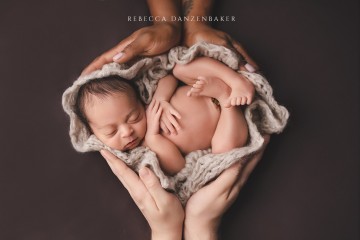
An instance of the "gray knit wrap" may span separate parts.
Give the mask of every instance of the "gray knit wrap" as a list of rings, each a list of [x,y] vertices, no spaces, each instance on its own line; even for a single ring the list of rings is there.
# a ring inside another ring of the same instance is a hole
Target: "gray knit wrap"
[[[151,58],[143,58],[131,65],[112,63],[106,65],[100,70],[95,71],[88,75],[79,77],[63,94],[62,102],[64,110],[70,117],[70,138],[75,149],[80,152],[96,151],[107,149],[137,172],[144,166],[150,167],[159,178],[162,186],[175,192],[184,205],[189,197],[208,182],[216,177],[225,169],[239,161],[243,164],[256,152],[261,148],[264,142],[263,134],[280,133],[284,128],[289,117],[287,109],[277,103],[273,96],[272,89],[267,80],[261,74],[239,71],[239,58],[233,51],[221,46],[204,43],[198,43],[190,48],[178,47],[171,49],[169,53]],[[145,103],[149,103],[157,86],[158,80],[167,75],[176,64],[186,64],[198,56],[206,56],[219,60],[246,77],[254,84],[256,91],[255,97],[252,103],[246,107],[244,114],[249,128],[249,140],[247,145],[221,154],[212,154],[210,149],[206,150],[200,150],[192,152],[185,157],[186,161],[185,167],[173,177],[166,176],[160,168],[156,155],[148,148],[140,146],[128,152],[122,152],[108,147],[98,140],[95,135],[91,134],[77,116],[74,110],[76,97],[80,86],[91,80],[112,75],[117,75],[125,79],[135,81],[140,91],[141,98]]]

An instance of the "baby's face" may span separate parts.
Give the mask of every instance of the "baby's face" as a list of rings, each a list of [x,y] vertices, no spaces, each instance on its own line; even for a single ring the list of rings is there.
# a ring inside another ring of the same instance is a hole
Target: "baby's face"
[[[146,117],[144,108],[140,102],[135,100],[123,93],[115,93],[104,97],[91,96],[91,98],[85,105],[85,113],[89,123],[89,125],[96,137],[106,145],[112,148],[122,151],[126,151],[137,147],[142,141],[146,132]]]

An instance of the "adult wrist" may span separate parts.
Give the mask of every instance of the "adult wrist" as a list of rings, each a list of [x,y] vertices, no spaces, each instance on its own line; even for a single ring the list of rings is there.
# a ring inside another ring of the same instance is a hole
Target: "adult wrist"
[[[167,19],[164,20],[163,18],[159,18],[159,21],[154,20],[153,23],[155,25],[162,25],[169,26],[171,32],[181,32],[182,22],[172,19],[165,18]]]
[[[172,45],[175,46],[179,43],[181,39],[182,25],[180,22],[176,21],[154,21],[153,25],[156,26],[162,26],[161,31],[163,31],[166,33],[169,40],[168,42],[172,42]]]
[[[151,240],[181,240],[182,238],[182,228],[178,229],[172,229],[174,230],[163,232],[165,231],[152,231],[151,234]]]
[[[187,240],[217,240],[218,238],[218,234],[217,234],[220,221],[205,221],[198,218],[195,218],[193,222],[191,219],[186,219],[184,225],[184,238]]]
[[[183,33],[184,37],[184,39],[186,39],[193,36],[197,35],[207,29],[212,28],[210,24],[211,23],[204,22],[200,22],[194,21],[196,22],[188,22],[184,23]]]
[[[202,28],[207,27],[211,27],[211,26],[210,22],[206,21],[185,21],[183,26],[184,28],[184,32],[191,32],[196,31]]]

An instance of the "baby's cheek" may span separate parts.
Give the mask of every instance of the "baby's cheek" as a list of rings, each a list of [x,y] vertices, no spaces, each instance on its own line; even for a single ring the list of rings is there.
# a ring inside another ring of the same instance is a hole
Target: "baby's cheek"
[[[122,149],[122,145],[120,140],[121,139],[114,136],[111,140],[107,140],[107,143],[104,143],[108,146],[114,149],[119,150],[121,151]]]
[[[104,144],[109,147],[117,150],[121,150],[121,144],[118,139],[114,136],[115,137],[108,139],[110,138],[106,138],[97,136],[100,141]]]

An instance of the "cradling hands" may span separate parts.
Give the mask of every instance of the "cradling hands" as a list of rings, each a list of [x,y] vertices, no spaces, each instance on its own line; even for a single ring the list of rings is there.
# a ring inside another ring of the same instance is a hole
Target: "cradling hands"
[[[101,150],[101,154],[106,160],[113,172],[128,191],[130,195],[148,222],[151,228],[152,236],[152,240],[169,239],[175,240],[182,239],[182,232],[184,217],[184,211],[182,205],[175,195],[172,194],[163,189],[158,179],[152,171],[146,167],[141,169],[139,172],[139,176],[121,160],[106,150]]]
[[[184,226],[184,235],[185,239],[201,239],[212,240],[217,239],[217,231],[221,221],[222,216],[236,199],[240,191],[246,182],[252,172],[262,157],[265,148],[270,138],[267,134],[263,147],[256,154],[251,157],[245,165],[238,163],[235,164],[226,170],[215,180],[201,189],[191,196],[187,203],[185,210],[186,216]]]
[[[113,62],[124,63],[138,56],[152,56],[164,53],[179,43],[181,34],[181,29],[176,25],[172,24],[168,22],[160,22],[151,26],[144,27],[136,31],[116,45],[116,46],[102,54],[96,58],[83,70],[82,75],[88,74],[93,71],[101,68],[105,64]]]
[[[196,43],[201,42],[205,42],[209,43],[223,46],[232,50],[239,55],[243,59],[240,63],[240,69],[250,72],[256,72],[259,68],[255,61],[251,58],[243,46],[239,42],[235,40],[228,34],[222,31],[217,30],[206,24],[201,22],[189,22],[184,25],[184,29],[183,44],[190,47]]]

